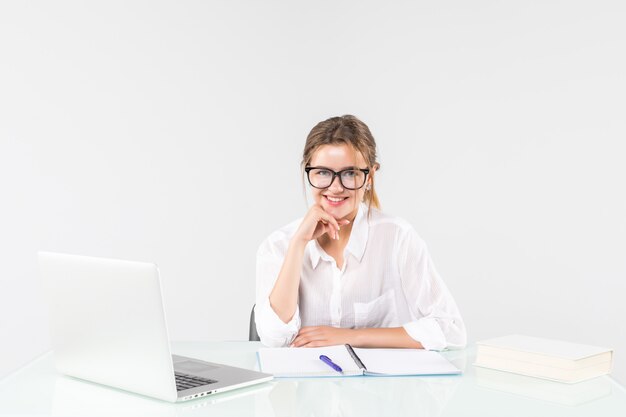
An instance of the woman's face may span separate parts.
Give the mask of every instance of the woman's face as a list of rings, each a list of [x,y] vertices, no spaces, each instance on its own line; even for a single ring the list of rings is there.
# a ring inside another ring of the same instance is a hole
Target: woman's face
[[[351,190],[343,186],[338,176],[335,176],[329,188],[322,189],[311,187],[312,194],[315,202],[336,219],[346,218],[352,221],[356,214],[359,204],[363,199],[366,187],[370,183],[373,172],[369,171],[364,186],[356,190]],[[337,172],[352,168],[368,169],[367,165],[362,155],[351,146],[344,144],[321,146],[314,152],[309,165],[310,167],[323,168]],[[359,179],[353,177],[364,174],[360,172],[354,171],[344,173],[343,181],[349,188],[360,185]],[[323,182],[328,180],[333,174],[323,170],[309,171],[310,180]]]

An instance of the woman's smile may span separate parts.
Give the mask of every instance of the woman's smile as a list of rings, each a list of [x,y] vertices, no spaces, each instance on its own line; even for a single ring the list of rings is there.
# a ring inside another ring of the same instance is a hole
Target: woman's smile
[[[325,198],[327,202],[330,206],[335,207],[342,205],[349,197],[337,197],[326,195],[324,195]]]

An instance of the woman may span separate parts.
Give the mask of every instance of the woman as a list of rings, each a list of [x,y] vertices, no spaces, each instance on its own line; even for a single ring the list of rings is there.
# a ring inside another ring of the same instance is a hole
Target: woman
[[[325,120],[314,127],[306,139],[302,164],[315,201],[304,217],[272,233],[260,246],[257,256],[257,297],[255,311],[257,330],[262,342],[269,346],[315,347],[348,343],[360,347],[399,347],[438,350],[464,347],[466,343],[465,327],[455,302],[433,265],[425,244],[410,225],[403,220],[380,212],[374,185],[375,173],[379,167],[376,157],[376,143],[368,127],[354,116],[346,115]]]

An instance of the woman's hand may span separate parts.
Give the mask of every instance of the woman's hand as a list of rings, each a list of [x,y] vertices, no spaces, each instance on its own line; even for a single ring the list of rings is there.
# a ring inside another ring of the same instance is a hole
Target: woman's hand
[[[290,346],[291,347],[316,347],[346,344],[355,344],[355,339],[357,330],[327,326],[311,326],[307,327],[302,327]]]
[[[417,341],[410,337],[403,327],[389,328],[362,328],[358,329],[338,328],[327,326],[309,326],[307,327],[302,327],[290,347],[317,347],[344,344],[349,344],[354,347],[371,348],[402,348],[423,349],[421,342]]]
[[[294,238],[306,243],[310,241],[318,238],[324,234],[328,234],[331,239],[339,239],[339,232],[340,226],[349,224],[349,220],[345,219],[337,220],[325,211],[319,204],[315,204],[308,211],[294,236]]]

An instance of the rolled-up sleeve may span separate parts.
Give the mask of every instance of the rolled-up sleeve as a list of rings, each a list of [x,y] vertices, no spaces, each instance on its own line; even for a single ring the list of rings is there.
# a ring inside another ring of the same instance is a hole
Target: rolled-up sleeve
[[[428,252],[426,245],[412,228],[408,228],[400,241],[399,250],[400,273],[403,287],[411,314],[416,319],[402,326],[413,339],[420,342],[425,349],[430,350],[458,349],[465,347],[467,342],[466,329],[455,301],[445,284],[437,272]]]
[[[255,318],[258,333],[262,343],[267,346],[274,347],[288,346],[293,340],[297,334],[301,326],[299,311],[297,306],[293,318],[287,323],[282,321],[270,305],[269,296],[275,284],[283,264],[286,248],[281,248],[278,244],[272,243],[272,235],[260,245],[257,252],[256,271],[256,295]]]

